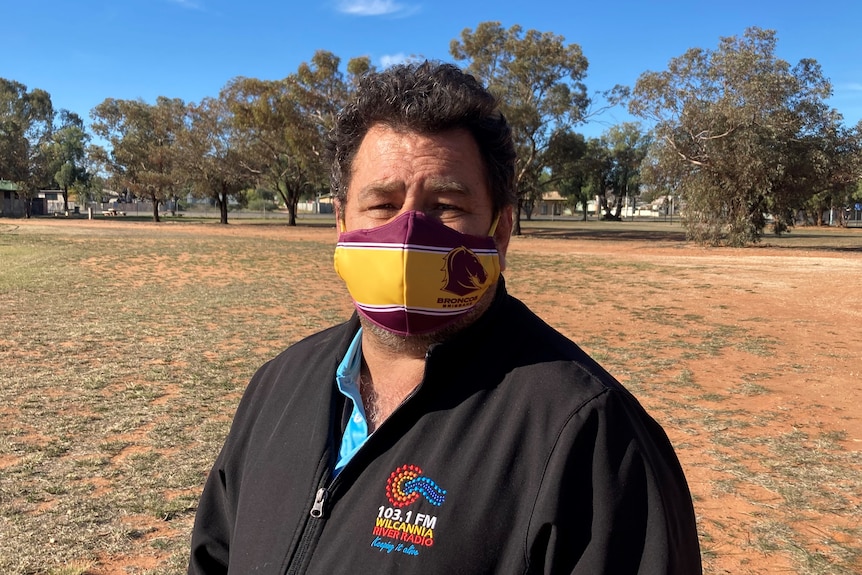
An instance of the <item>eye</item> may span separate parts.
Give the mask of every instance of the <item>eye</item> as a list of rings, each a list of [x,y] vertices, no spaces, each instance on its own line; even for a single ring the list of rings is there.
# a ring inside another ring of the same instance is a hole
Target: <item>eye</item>
[[[460,207],[452,204],[440,203],[434,208],[438,211],[463,211]]]
[[[369,211],[392,211],[398,209],[391,203],[382,203],[380,204],[373,205],[369,207]]]

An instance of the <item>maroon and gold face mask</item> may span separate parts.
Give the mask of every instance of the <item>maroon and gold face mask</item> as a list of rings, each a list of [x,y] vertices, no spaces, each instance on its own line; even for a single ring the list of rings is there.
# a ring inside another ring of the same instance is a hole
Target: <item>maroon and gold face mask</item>
[[[493,237],[494,225],[486,237],[463,234],[420,212],[410,211],[377,228],[341,232],[335,252],[335,269],[345,282],[359,314],[386,330],[402,335],[417,335],[430,333],[447,326],[469,312],[500,276],[500,260]]]

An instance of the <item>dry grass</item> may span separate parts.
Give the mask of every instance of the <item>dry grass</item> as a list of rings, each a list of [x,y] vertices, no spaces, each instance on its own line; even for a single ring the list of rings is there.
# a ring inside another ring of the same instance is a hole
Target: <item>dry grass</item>
[[[226,433],[240,393],[254,369],[293,341],[349,316],[348,296],[330,266],[334,232],[232,224],[227,230],[211,224],[47,225],[0,221],[0,542],[0,572],[13,574],[102,575],[117,573],[163,574],[184,572],[189,532],[202,483]],[[768,291],[768,274],[728,288],[723,267],[726,252],[681,252],[682,262],[646,257],[635,251],[601,259],[514,240],[508,275],[510,290],[583,345],[633,390],[671,433],[692,482],[707,573],[761,572],[764,564],[802,574],[850,574],[862,568],[862,456],[842,425],[859,416],[829,405],[781,400],[780,377],[818,378],[823,367],[810,357],[789,358],[788,341],[771,309],[750,310],[747,323],[730,319],[741,297]],[[810,345],[842,361],[859,356],[859,339],[841,348],[824,325]],[[826,250],[831,244],[852,258],[862,242],[831,237],[786,249]],[[729,525],[731,517],[715,510],[727,501],[738,502],[746,525]],[[718,386],[705,370],[717,366],[734,377]],[[565,237],[564,226],[534,230],[534,236]],[[681,245],[677,237],[659,238],[669,250]],[[692,299],[665,297],[685,291]]]

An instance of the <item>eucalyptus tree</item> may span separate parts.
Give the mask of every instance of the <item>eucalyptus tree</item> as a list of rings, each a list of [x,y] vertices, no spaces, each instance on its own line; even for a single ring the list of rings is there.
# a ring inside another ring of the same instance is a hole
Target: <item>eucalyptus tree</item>
[[[322,179],[323,168],[319,158],[323,145],[312,119],[304,115],[294,96],[292,82],[288,79],[274,81],[251,78],[235,78],[222,90],[221,97],[227,102],[237,130],[242,133],[243,143],[241,165],[249,173],[280,195],[289,212],[289,225],[296,225],[296,210],[302,193]]]
[[[742,245],[760,239],[766,224],[766,214],[776,211],[779,216],[798,201],[788,196],[785,167],[800,157],[797,142],[817,140],[840,117],[826,106],[825,101],[831,94],[831,87],[815,60],[803,59],[793,66],[775,55],[777,39],[774,31],[749,27],[742,36],[721,38],[717,50],[693,48],[670,60],[666,71],[644,73],[638,78],[629,103],[630,112],[655,123],[656,161],[652,174],[665,181],[662,171],[680,179],[679,186],[685,205],[685,218],[689,236],[702,242]],[[796,167],[813,169],[809,163],[803,162]]]
[[[824,223],[823,214],[832,214],[833,222],[843,223],[844,210],[858,203],[862,196],[857,190],[862,186],[862,121],[854,129],[834,125],[823,130],[820,134],[806,137],[795,143],[799,151],[795,163],[791,163],[783,170],[781,184],[803,202],[806,219],[819,225]],[[798,203],[792,203],[787,211],[791,216],[799,207]],[[805,170],[798,168],[803,162]]]
[[[606,137],[602,136],[598,138],[589,138],[586,143],[586,148],[582,162],[586,180],[586,189],[592,198],[596,198],[596,218],[604,218],[609,213],[606,191],[611,184],[613,167],[613,162]]]
[[[590,196],[587,190],[588,176],[585,159],[587,150],[587,143],[584,136],[571,130],[558,130],[552,136],[543,156],[542,163],[546,165],[550,172],[550,177],[547,184],[557,189],[562,196],[566,197],[573,211],[580,205],[583,210],[583,220],[587,221],[587,209]]]
[[[612,127],[605,133],[603,141],[607,143],[609,158],[611,163],[608,175],[608,186],[598,191],[600,197],[603,198],[602,205],[605,210],[604,219],[620,220],[624,199],[629,198],[635,201],[640,193],[641,181],[641,167],[646,156],[650,142],[649,136],[641,131],[640,126],[634,123],[625,123]],[[607,200],[607,189],[613,193],[614,201],[612,207]]]
[[[327,171],[324,153],[326,132],[332,127],[337,112],[345,103],[351,84],[339,70],[340,59],[330,52],[318,51],[309,63],[302,63],[296,72],[281,80],[270,81],[251,78],[235,78],[223,89],[222,94],[233,116],[236,128],[244,135],[243,167],[280,195],[288,210],[290,225],[296,225],[296,210],[302,196],[321,192],[326,188]],[[371,68],[367,59],[358,59],[348,62],[348,74],[363,73]]]
[[[0,179],[6,179],[16,183],[18,188],[18,196],[24,200],[25,214],[29,218],[31,211],[31,202],[40,188],[50,184],[45,147],[50,138],[53,126],[54,112],[50,94],[42,89],[28,90],[25,85],[15,81],[0,78]]]
[[[159,96],[154,106],[141,100],[127,100],[107,99],[91,111],[94,121],[91,127],[95,133],[109,142],[110,148],[105,157],[109,170],[117,181],[138,197],[145,198],[152,203],[153,221],[160,222],[159,206],[177,192],[178,185],[175,169],[176,151],[174,145],[178,134],[184,129],[185,105],[183,101]]]
[[[502,111],[511,125],[518,155],[516,177],[519,194],[518,211],[513,232],[520,235],[520,210],[541,191],[540,179],[545,167],[541,163],[542,154],[549,146],[552,134],[582,122],[590,103],[583,82],[589,65],[579,45],[572,43],[567,44],[562,36],[534,30],[524,31],[518,24],[506,29],[498,22],[482,22],[474,30],[463,29],[460,38],[450,41],[450,52],[456,60],[467,62],[466,70],[482,81],[500,100]]]
[[[359,77],[375,70],[368,57],[351,58],[346,65],[347,76],[340,71],[341,59],[329,51],[319,50],[313,56],[310,63],[303,62],[289,78],[293,83],[294,95],[300,108],[307,117],[311,118],[321,131],[321,137],[334,127],[337,114],[346,103],[350,93],[357,83]]]
[[[185,129],[179,131],[176,140],[176,161],[175,168],[179,181],[189,188],[194,196],[212,200],[219,209],[221,224],[228,224],[228,208],[231,200],[240,202],[244,197],[242,191],[254,184],[254,178],[242,164],[242,142],[233,121],[227,101],[222,98],[205,98],[198,104],[191,103],[187,107]]]
[[[87,169],[86,160],[86,147],[91,137],[86,133],[83,120],[76,113],[65,110],[61,110],[58,115],[59,125],[53,132],[49,140],[45,145],[52,178],[62,192],[64,212],[68,211],[68,201],[69,189],[74,186],[86,187],[90,175]]]

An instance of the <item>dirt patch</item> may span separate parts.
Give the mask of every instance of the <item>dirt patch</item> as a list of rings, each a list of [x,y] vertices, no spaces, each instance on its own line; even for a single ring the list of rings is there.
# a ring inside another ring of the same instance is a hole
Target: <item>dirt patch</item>
[[[582,322],[563,322],[565,333],[593,352],[608,356],[602,363],[628,384],[627,372],[640,380],[643,376],[625,365],[636,360],[623,353],[607,353],[607,347],[649,348],[650,343],[676,342],[662,350],[661,358],[685,373],[684,382],[647,381],[632,387],[646,407],[663,424],[677,448],[694,495],[707,573],[848,573],[862,571],[858,542],[847,548],[848,532],[860,534],[862,495],[842,482],[860,485],[852,476],[860,463],[862,446],[862,310],[854,284],[862,275],[862,258],[840,252],[760,248],[748,250],[703,249],[689,245],[657,246],[649,243],[534,239],[514,238],[511,249],[510,291],[518,293],[523,278],[518,269],[520,260],[538,252],[562,258],[598,259],[620,269],[638,268],[634,273],[620,275],[619,283],[635,282],[645,288],[628,295],[622,307],[612,285],[600,286],[603,292],[586,306],[574,273],[568,286],[549,287],[527,299],[534,311],[559,327],[561,312],[581,311]],[[822,461],[806,453],[846,449],[840,456]],[[844,567],[832,567],[834,553],[846,553],[850,557]],[[787,503],[787,497],[804,498],[794,510]],[[607,338],[616,333],[623,335],[622,341]],[[786,524],[795,523],[805,528],[787,529]]]

